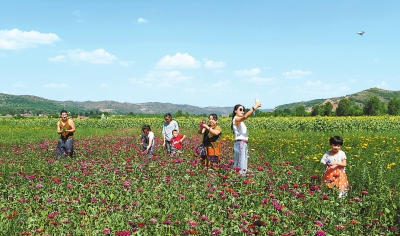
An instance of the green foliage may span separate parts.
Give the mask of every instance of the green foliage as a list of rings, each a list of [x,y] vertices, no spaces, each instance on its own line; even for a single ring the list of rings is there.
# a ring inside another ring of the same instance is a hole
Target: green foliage
[[[328,116],[330,116],[332,113],[333,106],[332,103],[328,102],[327,101],[323,107],[323,115]]]
[[[364,108],[364,114],[367,115],[371,115],[373,116],[385,114],[385,109],[384,105],[380,100],[378,97],[374,96],[367,100],[365,105]]]
[[[316,104],[318,105],[315,105],[312,107],[311,116],[323,116],[324,114],[324,109],[322,105]]]
[[[339,116],[359,116],[363,114],[362,111],[362,110],[358,105],[353,102],[351,102],[347,99],[341,99],[336,110],[336,115]]]
[[[183,155],[175,157],[165,155],[164,148],[158,145],[155,158],[140,155],[139,129],[115,129],[122,124],[118,119],[106,119],[108,128],[85,127],[81,124],[75,146],[76,156],[59,161],[54,159],[54,150],[57,138],[48,139],[40,136],[48,132],[55,133],[55,127],[34,126],[29,121],[43,122],[35,119],[18,120],[8,119],[14,123],[0,122],[1,135],[5,130],[25,137],[18,143],[6,136],[0,142],[0,173],[1,235],[68,235],[72,233],[79,235],[118,235],[129,235],[213,235],[216,229],[220,230],[220,235],[318,235],[316,231],[322,231],[327,235],[399,235],[399,175],[398,144],[400,140],[399,131],[379,133],[362,128],[386,125],[382,117],[332,118],[270,118],[251,117],[246,123],[250,126],[249,155],[249,168],[251,172],[245,177],[239,178],[231,167],[233,139],[224,137],[222,144],[222,165],[213,171],[204,168],[193,154],[193,150],[200,140],[195,128],[181,129],[188,136],[183,145]],[[323,153],[329,149],[328,138],[333,135],[341,135],[344,139],[342,150],[346,152],[347,160],[346,172],[351,186],[346,197],[339,200],[336,189],[329,189],[320,181],[325,167],[319,162]],[[358,129],[340,130],[340,126],[371,121]],[[272,130],[259,128],[267,125],[261,122],[268,122],[290,130]],[[182,117],[177,121],[185,127],[190,127],[189,119]],[[310,122],[321,127],[313,131],[304,129]],[[324,132],[322,127],[330,127],[334,121],[338,128]],[[144,122],[147,118],[132,118],[128,121]],[[400,119],[395,117],[386,118],[391,122]],[[266,226],[254,226],[256,220]],[[224,118],[223,127],[229,123]],[[159,134],[155,143],[160,144]],[[29,125],[22,126],[22,120]],[[105,133],[94,133],[101,130]],[[107,123],[112,121],[118,124]]]
[[[303,117],[308,115],[308,112],[306,111],[304,106],[298,106],[295,108],[294,115],[298,117]]]
[[[388,114],[391,115],[400,115],[400,98],[395,97],[397,98],[392,98],[389,100],[388,107]]]

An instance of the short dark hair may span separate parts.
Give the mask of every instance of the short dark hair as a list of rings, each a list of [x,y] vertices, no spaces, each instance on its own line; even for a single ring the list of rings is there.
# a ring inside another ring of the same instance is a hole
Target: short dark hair
[[[61,109],[60,115],[63,113],[69,114],[68,113],[64,108],[62,111]]]
[[[336,145],[340,144],[338,145],[343,145],[343,139],[339,136],[334,136],[330,138],[329,141],[330,145]]]
[[[166,113],[164,116],[164,118],[168,117],[172,119],[172,115],[170,113]]]
[[[142,126],[142,131],[147,130],[151,131],[150,125],[146,125],[148,124]]]

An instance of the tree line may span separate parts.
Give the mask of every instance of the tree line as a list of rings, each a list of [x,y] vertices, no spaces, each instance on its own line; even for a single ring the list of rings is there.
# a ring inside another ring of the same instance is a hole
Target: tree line
[[[400,98],[395,97],[390,99],[387,103],[382,102],[378,97],[374,96],[367,99],[363,107],[354,102],[347,99],[341,99],[338,104],[336,109],[334,112],[332,103],[328,102],[324,104],[318,104],[313,106],[310,112],[306,111],[305,106],[298,106],[293,109],[274,110],[270,115],[275,116],[337,116],[361,116],[366,115],[366,116],[393,115],[400,115]]]
[[[313,116],[361,116],[368,115],[366,116],[393,115],[400,115],[400,98],[391,98],[388,102],[384,103],[378,97],[374,96],[367,99],[363,107],[353,101],[346,99],[341,99],[338,104],[337,108],[334,111],[332,103],[328,102],[321,104],[314,105],[310,111],[307,111],[304,106],[298,106],[292,109],[287,108],[278,110],[278,109],[271,112],[257,110],[254,112],[256,116],[267,117],[271,116],[278,117],[283,117],[294,116],[298,117]],[[92,118],[100,118],[102,114],[109,116],[114,114],[97,110],[84,111],[71,109],[73,110],[69,110],[69,116],[72,117],[84,116]],[[206,117],[210,114],[190,114],[179,109],[176,113],[171,113],[173,117]],[[140,117],[163,117],[164,114],[146,114],[129,112],[123,116]],[[7,111],[0,109],[0,113],[13,115],[17,118],[22,118],[21,113],[29,112],[26,110],[7,110]],[[56,112],[45,115],[48,117],[59,117],[58,111]],[[34,116],[40,114],[40,112],[35,112],[38,114],[31,114]],[[229,114],[230,117],[233,114]]]

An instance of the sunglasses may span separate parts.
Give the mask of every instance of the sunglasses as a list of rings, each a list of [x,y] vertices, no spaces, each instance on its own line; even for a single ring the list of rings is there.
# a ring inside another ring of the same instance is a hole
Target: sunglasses
[[[244,108],[240,108],[237,110],[241,111],[245,111],[245,109]]]

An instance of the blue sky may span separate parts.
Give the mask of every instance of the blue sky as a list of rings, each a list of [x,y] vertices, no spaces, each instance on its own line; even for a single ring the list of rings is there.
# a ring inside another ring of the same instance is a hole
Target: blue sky
[[[232,107],[238,103],[251,106],[256,98],[260,99],[264,108],[273,108],[278,105],[315,99],[343,96],[374,87],[390,90],[400,90],[400,1],[395,0],[379,1],[310,1],[306,0],[298,1],[207,1],[121,1],[90,0],[80,1],[30,1],[3,1],[0,10],[0,93],[19,95],[33,95],[60,101],[100,101],[109,100],[134,103],[155,102],[164,102],[193,105],[203,107],[211,106]],[[358,31],[365,31],[364,35],[358,35]]]

